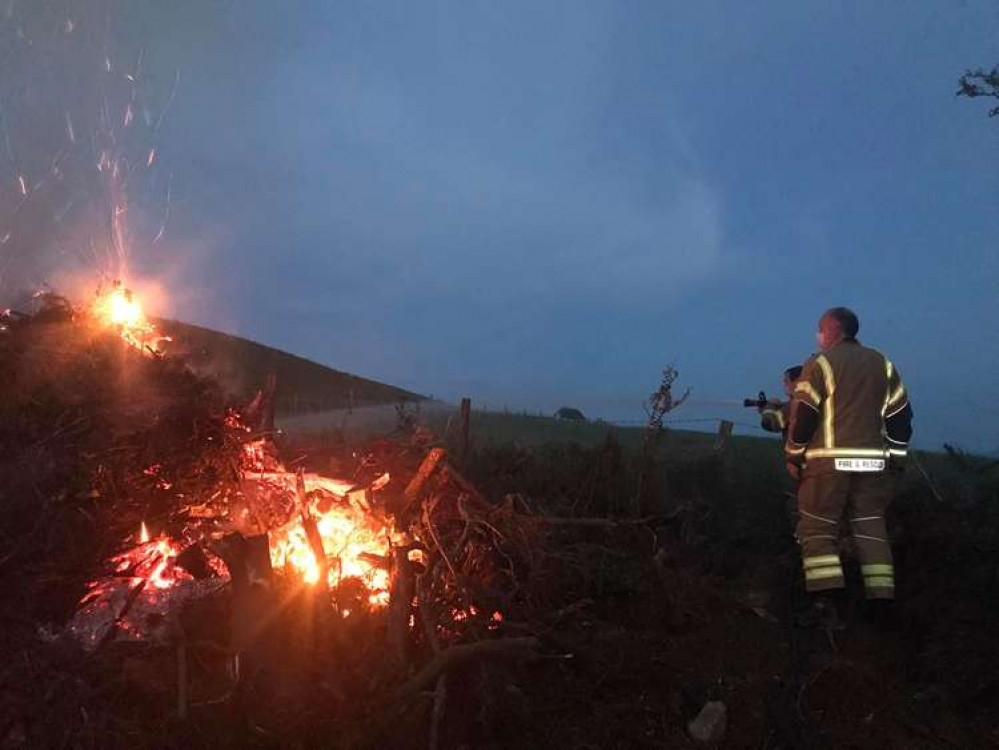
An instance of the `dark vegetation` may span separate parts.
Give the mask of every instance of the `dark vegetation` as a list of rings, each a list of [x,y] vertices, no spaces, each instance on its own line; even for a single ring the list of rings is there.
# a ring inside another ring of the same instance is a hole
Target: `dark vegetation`
[[[185,721],[175,717],[174,656],[151,650],[101,651],[99,659],[76,652],[54,636],[101,565],[144,521],[169,529],[178,488],[193,496],[234,483],[234,446],[225,439],[224,415],[231,403],[212,378],[197,376],[172,361],[133,357],[115,337],[82,337],[55,323],[26,339],[2,338],[0,373],[5,389],[0,409],[0,586],[0,743],[4,747],[426,747],[434,725],[437,747],[641,748],[694,746],[685,727],[709,699],[728,707],[728,730],[722,746],[736,748],[969,748],[995,745],[999,708],[999,642],[992,636],[999,600],[999,477],[995,463],[959,451],[919,455],[903,477],[891,516],[901,595],[894,627],[866,621],[855,599],[846,612],[849,628],[833,637],[789,626],[801,596],[788,481],[775,440],[737,437],[719,451],[712,435],[663,430],[650,445],[648,431],[524,416],[473,413],[471,446],[460,446],[460,431],[441,414],[430,425],[411,408],[400,408],[398,433],[366,445],[348,444],[337,434],[283,437],[282,451],[297,466],[343,476],[358,460],[404,444],[412,462],[435,444],[464,459],[459,468],[495,507],[498,534],[529,532],[534,560],[517,566],[522,596],[495,628],[497,636],[538,638],[537,658],[472,664],[449,675],[446,709],[439,723],[432,723],[433,686],[389,727],[363,723],[375,705],[360,701],[346,718],[344,697],[314,689],[307,697],[310,707],[326,706],[288,729],[261,733],[247,726],[245,708],[225,702],[193,704]],[[354,674],[375,641],[358,630],[356,653],[329,674]],[[201,635],[214,643],[229,614],[223,606]],[[211,665],[194,662],[193,691]],[[502,526],[503,513],[516,513],[521,522]]]
[[[547,549],[559,616],[542,633],[547,652],[517,689],[523,704],[513,737],[480,746],[602,748],[695,747],[685,728],[707,700],[722,700],[730,710],[726,748],[961,748],[994,746],[999,715],[999,680],[994,671],[999,646],[991,635],[999,608],[999,477],[996,462],[961,453],[918,453],[901,479],[890,517],[899,581],[895,619],[887,624],[866,619],[859,596],[859,571],[851,569],[852,590],[844,611],[848,630],[831,636],[790,626],[802,599],[798,552],[793,539],[793,503],[778,444],[773,438],[735,437],[724,452],[714,451],[714,435],[666,431],[652,463],[653,488],[635,515],[634,496],[651,469],[643,455],[644,431],[518,415],[473,414],[474,443],[467,458],[466,472],[491,499],[514,496],[540,513],[579,522],[554,525]],[[333,435],[308,437],[319,463],[343,449]]]
[[[974,99],[975,98],[999,99],[999,67],[993,67],[990,71],[981,68],[966,71],[959,79],[959,87],[957,95]],[[989,117],[999,116],[999,105],[989,109]]]

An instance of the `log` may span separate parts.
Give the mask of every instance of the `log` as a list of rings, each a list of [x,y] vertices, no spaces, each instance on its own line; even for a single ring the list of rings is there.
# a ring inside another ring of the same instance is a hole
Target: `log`
[[[396,660],[401,664],[406,662],[409,639],[409,622],[415,585],[412,563],[408,560],[408,548],[395,548],[393,552],[394,556],[394,566],[391,584],[387,637],[390,651]]]
[[[431,477],[446,458],[446,451],[442,448],[434,448],[425,457],[418,470],[405,489],[404,494],[406,504],[410,505],[418,501]]]
[[[319,579],[318,583],[322,590],[326,590],[328,586],[329,567],[321,536],[315,521],[309,509],[304,480],[304,472],[300,469],[296,476],[296,494],[302,525],[319,569]]]
[[[472,659],[511,655],[529,656],[539,646],[539,639],[532,637],[523,637],[478,642],[452,646],[442,651],[413,677],[396,691],[393,699],[398,702],[406,701],[435,682],[440,676]]]
[[[469,398],[462,398],[460,408],[461,423],[460,452],[459,459],[463,468],[467,468],[468,455],[470,438],[470,422],[471,402]]]
[[[272,590],[269,542],[267,534],[246,538],[237,532],[225,537],[212,548],[224,561],[229,571],[232,591],[232,617],[231,626],[232,650],[237,653],[249,652],[251,659],[257,656],[259,639],[265,638],[275,612],[279,609]]]
[[[459,471],[449,464],[444,469],[445,476],[446,480],[457,486],[460,491],[467,495],[472,504],[481,510],[488,512],[493,510],[494,506],[486,500],[484,496],[475,488],[473,484],[462,475]]]
[[[429,599],[430,593],[427,589],[427,580],[432,577],[436,565],[432,565],[423,575],[416,578],[416,588],[418,612],[425,636],[434,654],[438,654],[441,650],[436,631],[437,620],[436,613],[431,610],[432,605]]]

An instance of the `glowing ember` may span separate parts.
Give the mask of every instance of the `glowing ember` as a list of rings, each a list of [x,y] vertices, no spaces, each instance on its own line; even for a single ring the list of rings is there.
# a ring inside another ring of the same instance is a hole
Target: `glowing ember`
[[[82,598],[69,628],[87,650],[93,650],[110,637],[131,641],[162,640],[169,637],[168,612],[190,600],[206,596],[218,591],[228,583],[228,575],[221,561],[208,563],[218,575],[197,581],[176,562],[182,548],[174,541],[162,535],[159,539],[143,542],[111,558],[112,573],[88,584],[89,592]]]
[[[145,522],[142,522],[140,529],[140,543],[146,543],[150,541],[150,537]]]
[[[174,541],[162,536],[153,542],[148,540],[148,531],[142,523],[142,542],[137,546],[114,557],[111,561],[119,575],[130,575],[139,582],[161,589],[172,587],[177,581],[192,578],[187,572],[180,568],[175,567],[174,563],[181,550]]]
[[[102,325],[117,329],[122,339],[139,350],[156,352],[163,341],[169,341],[168,337],[159,336],[156,329],[146,316],[141,304],[132,291],[124,286],[121,281],[114,281],[110,289],[105,291],[99,291],[92,307],[93,314]]]

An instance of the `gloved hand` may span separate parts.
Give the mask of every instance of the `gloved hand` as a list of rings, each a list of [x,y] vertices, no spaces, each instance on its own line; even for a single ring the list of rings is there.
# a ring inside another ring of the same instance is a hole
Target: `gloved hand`
[[[786,461],[786,467],[789,474],[794,480],[799,480],[801,473],[801,465],[790,460]]]
[[[770,399],[763,402],[758,403],[757,408],[758,412],[762,414],[764,411],[771,410],[776,410],[780,408],[781,404],[778,400]]]
[[[805,457],[803,452],[797,452],[787,451],[785,455],[787,471],[792,478],[799,479],[805,462]],[[788,444],[785,448],[790,445],[790,440]]]

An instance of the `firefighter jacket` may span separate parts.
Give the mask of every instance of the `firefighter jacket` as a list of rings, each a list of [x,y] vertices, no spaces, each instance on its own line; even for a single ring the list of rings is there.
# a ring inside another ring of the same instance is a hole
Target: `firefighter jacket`
[[[761,428],[767,431],[777,433],[784,433],[788,427],[789,421],[790,403],[780,402],[768,402],[761,412]]]
[[[889,459],[905,457],[911,433],[912,409],[898,370],[883,354],[852,339],[847,339],[809,359],[795,388],[790,411],[790,421],[785,449],[789,462],[806,465],[809,474],[835,470],[858,471],[879,471],[884,469]]]

